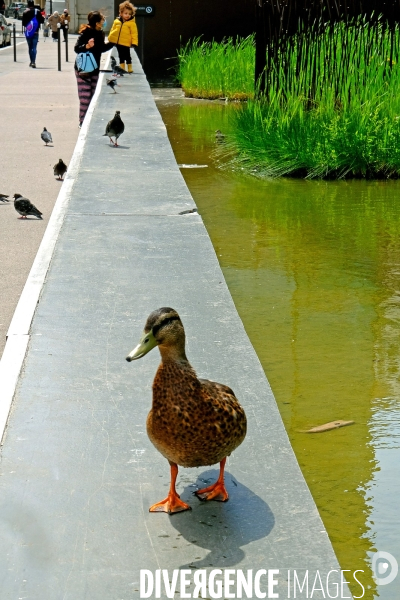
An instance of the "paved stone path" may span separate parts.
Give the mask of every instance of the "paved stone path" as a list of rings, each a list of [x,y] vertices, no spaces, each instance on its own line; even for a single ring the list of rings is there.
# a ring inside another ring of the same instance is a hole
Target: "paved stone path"
[[[78,135],[78,100],[73,66],[75,58],[74,46],[77,36],[69,36],[69,62],[65,63],[65,44],[62,44],[62,71],[58,73],[57,44],[48,39],[45,42],[41,32],[37,57],[37,70],[29,68],[29,57],[25,37],[17,39],[17,62],[13,62],[13,47],[0,50],[0,137],[1,141],[0,160],[0,192],[11,195],[18,193],[25,195],[43,212],[43,220],[19,220],[12,204],[0,204],[0,358],[4,348],[7,330],[20,295],[28,275],[47,224],[61,185],[53,176],[53,167],[61,156],[68,166]],[[46,147],[39,136],[45,126],[52,134],[55,145]],[[17,31],[20,35],[21,22],[17,21]]]

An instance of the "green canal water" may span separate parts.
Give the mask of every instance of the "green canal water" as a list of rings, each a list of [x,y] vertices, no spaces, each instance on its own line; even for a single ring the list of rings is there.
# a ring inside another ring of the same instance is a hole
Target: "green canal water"
[[[179,90],[153,90],[178,163],[209,166],[181,170],[208,230],[235,304],[271,385],[295,453],[328,532],[342,569],[365,570],[357,575],[366,588],[364,598],[400,599],[400,575],[392,584],[376,586],[371,575],[371,556],[377,550],[389,552],[400,562],[400,338],[400,181],[362,181],[331,182],[288,179],[265,181],[218,169],[211,155],[216,146],[215,129],[229,134],[229,114],[237,106],[183,99]],[[355,420],[355,425],[315,435],[303,433],[307,429],[336,419]],[[360,595],[360,586],[355,586],[353,594]]]

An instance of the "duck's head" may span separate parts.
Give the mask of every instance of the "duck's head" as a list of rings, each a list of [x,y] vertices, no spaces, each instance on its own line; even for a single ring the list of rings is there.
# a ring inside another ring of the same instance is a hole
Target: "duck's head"
[[[180,357],[186,359],[184,348],[185,348],[185,334],[183,326],[178,313],[173,309],[169,307],[163,307],[152,312],[147,319],[143,334],[138,344],[129,354],[125,359],[129,362],[141,358],[155,347],[158,346],[163,357],[167,355],[175,355],[176,358]]]

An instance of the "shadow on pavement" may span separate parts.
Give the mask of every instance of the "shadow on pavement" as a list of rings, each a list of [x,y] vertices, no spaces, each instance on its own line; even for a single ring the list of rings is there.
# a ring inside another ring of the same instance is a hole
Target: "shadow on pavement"
[[[190,502],[194,510],[180,513],[171,516],[171,524],[182,537],[193,545],[210,550],[206,557],[179,568],[203,568],[212,566],[227,567],[240,563],[245,555],[243,547],[255,541],[268,536],[275,525],[275,518],[268,504],[248,488],[240,483],[229,473],[225,473],[225,482],[230,498],[227,502],[203,502],[193,496],[195,490],[213,483],[218,478],[219,470],[213,469],[201,474],[197,480],[196,485],[187,486],[181,496],[182,500]]]

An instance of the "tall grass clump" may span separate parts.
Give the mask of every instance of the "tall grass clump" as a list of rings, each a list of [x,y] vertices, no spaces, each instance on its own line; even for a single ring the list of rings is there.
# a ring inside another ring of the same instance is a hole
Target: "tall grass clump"
[[[390,29],[380,17],[371,21],[360,17],[350,22],[340,22],[320,28],[320,32],[302,31],[272,49],[265,79],[265,92],[234,113],[233,133],[230,140],[222,150],[222,161],[231,166],[262,176],[271,177],[284,176],[300,176],[309,178],[378,177],[398,177],[400,173],[400,79],[399,60],[400,34],[398,24]]]
[[[244,100],[254,97],[255,42],[254,35],[245,38],[235,40],[231,38],[225,39],[220,43],[214,42],[205,42],[198,38],[192,40],[185,46],[181,48],[178,54],[178,64],[177,77],[186,96],[190,97],[211,99],[224,98],[231,100]]]

